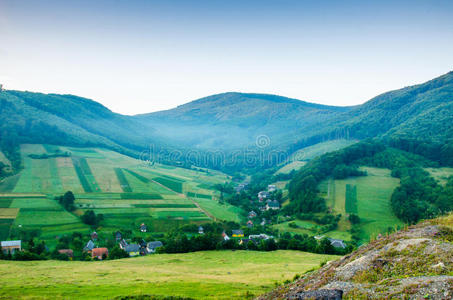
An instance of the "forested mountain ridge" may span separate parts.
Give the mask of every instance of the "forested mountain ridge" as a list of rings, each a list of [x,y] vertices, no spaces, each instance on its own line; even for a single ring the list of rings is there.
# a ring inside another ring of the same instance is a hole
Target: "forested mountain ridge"
[[[159,135],[173,140],[178,143],[184,143],[189,147],[212,148],[237,148],[252,145],[257,136],[265,134],[269,137],[274,146],[295,141],[295,136],[302,136],[302,133],[308,131],[312,128],[321,126],[324,121],[330,119],[343,112],[348,111],[352,108],[321,105],[274,95],[242,93],[235,93],[231,92],[214,95],[196,100],[169,110],[136,116],[145,124],[158,129]]]
[[[340,107],[321,105],[279,96],[262,94],[228,93],[214,95],[190,102],[172,109],[143,115],[127,116],[115,113],[95,101],[75,96],[13,91],[6,90],[0,93],[0,116],[3,120],[0,125],[1,149],[20,143],[47,143],[86,146],[102,146],[124,153],[136,155],[152,144],[167,149],[191,149],[232,151],[255,145],[257,136],[265,135],[269,137],[269,147],[281,149],[290,153],[306,146],[337,138],[356,139],[379,137],[390,140],[398,139],[421,140],[430,143],[445,144],[453,139],[453,71],[425,83],[382,94],[361,105],[350,107]]]

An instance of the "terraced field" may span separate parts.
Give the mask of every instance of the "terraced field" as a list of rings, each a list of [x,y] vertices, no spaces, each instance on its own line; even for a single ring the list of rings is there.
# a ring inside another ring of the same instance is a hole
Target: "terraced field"
[[[0,184],[0,237],[4,239],[20,229],[35,229],[40,231],[43,236],[53,239],[57,235],[75,231],[88,231],[89,227],[81,223],[79,216],[89,209],[98,214],[103,214],[105,219],[101,230],[107,234],[123,228],[138,228],[139,224],[145,222],[152,231],[166,231],[172,227],[185,223],[198,223],[207,222],[213,219],[238,221],[241,210],[231,206],[218,203],[218,192],[213,189],[214,184],[225,182],[229,178],[220,172],[191,170],[157,164],[149,166],[140,161],[109,150],[93,148],[80,148],[46,145],[25,145],[20,146],[24,169],[18,175],[7,179]],[[72,214],[64,210],[53,197],[61,195],[69,190],[74,192],[76,209]],[[36,159],[33,155],[48,154],[56,157]],[[69,157],[56,155],[69,152]]]

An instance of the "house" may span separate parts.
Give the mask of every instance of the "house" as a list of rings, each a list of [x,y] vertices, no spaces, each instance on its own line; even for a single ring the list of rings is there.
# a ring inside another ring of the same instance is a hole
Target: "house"
[[[261,191],[258,193],[258,197],[261,202],[262,200],[267,198],[270,197],[270,193],[267,191]]]
[[[333,247],[338,248],[344,248],[342,249],[346,248],[346,245],[343,240],[337,239],[328,238],[328,239]]]
[[[252,240],[267,240],[274,237],[270,236],[266,235],[268,234],[262,234],[264,233],[257,235],[249,235],[249,239]]]
[[[102,260],[108,257],[108,249],[106,248],[93,248],[91,254],[93,259],[96,258],[100,260]]]
[[[120,241],[121,241],[122,237],[122,233],[120,231],[116,231],[118,232],[115,232],[115,238],[117,242]]]
[[[127,240],[122,239],[119,244],[119,247],[124,250],[125,250],[125,249],[128,244],[126,241]]]
[[[275,185],[271,184],[269,185],[268,186],[268,192],[275,192],[277,189]]]
[[[98,239],[98,234],[94,231],[95,232],[91,233],[91,240],[95,241],[96,240]]]
[[[225,230],[222,234],[222,236],[224,240],[225,241],[226,241],[230,240],[229,236],[225,233]]]
[[[278,201],[274,200],[275,201],[271,201],[266,204],[266,210],[276,210],[280,209],[280,203]]]
[[[266,210],[266,206],[262,206],[259,208],[261,212],[267,211]]]
[[[61,249],[57,251],[61,254],[67,255],[69,258],[73,258],[74,254],[73,255],[73,250],[71,249]]]
[[[262,222],[260,224],[261,226],[265,226],[267,223],[266,219],[264,218],[262,218]]]
[[[248,220],[247,225],[248,228],[252,228],[253,226],[253,222],[250,220]]]
[[[132,257],[132,256],[136,256],[140,255],[140,245],[136,244],[128,244],[125,248],[124,250]]]
[[[7,253],[13,254],[18,251],[21,251],[21,240],[15,240],[11,241],[1,241],[1,248],[4,254],[9,254]]]
[[[198,229],[198,233],[200,234],[204,234],[204,228],[201,226],[199,226]]]
[[[249,212],[248,217],[250,219],[255,218],[257,215],[253,210]]]
[[[148,243],[146,248],[148,253],[155,253],[157,249],[158,248],[163,247],[163,246],[162,242],[158,241],[153,241]]]
[[[91,240],[90,240],[83,249],[84,252],[91,252],[95,247],[95,245],[93,241]]]
[[[143,232],[147,232],[147,227],[143,222],[140,226],[140,231]]]
[[[241,230],[232,230],[232,237],[244,237],[244,232]]]

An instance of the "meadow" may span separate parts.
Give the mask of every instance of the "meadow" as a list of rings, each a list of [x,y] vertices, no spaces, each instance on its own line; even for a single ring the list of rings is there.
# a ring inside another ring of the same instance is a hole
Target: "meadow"
[[[24,298],[41,298],[64,299],[70,298],[85,299],[110,299],[120,296],[143,295],[168,295],[188,297],[196,299],[248,299],[268,291],[287,280],[292,280],[294,276],[318,268],[320,263],[336,259],[336,256],[323,255],[294,251],[279,251],[269,252],[241,251],[211,251],[180,254],[161,254],[110,261],[87,262],[41,261],[28,262],[22,261],[0,261],[0,297],[19,299]]]
[[[79,216],[89,209],[104,216],[105,220],[101,229],[104,233],[109,234],[119,229],[137,229],[141,223],[145,222],[152,231],[165,232],[174,227],[183,224],[208,222],[214,219],[218,220],[239,221],[243,211],[228,204],[219,204],[217,191],[213,188],[215,184],[224,182],[230,178],[219,171],[186,169],[158,164],[148,165],[138,160],[109,150],[97,148],[81,148],[34,144],[23,144],[20,149],[24,169],[17,175],[6,179],[0,185],[0,217],[3,221],[0,225],[0,238],[5,239],[10,231],[18,228],[39,230],[51,246],[55,241],[55,236],[75,231],[88,232],[89,228],[81,222]],[[76,199],[75,204],[76,210],[72,213],[63,210],[54,198],[70,190],[75,194]],[[43,159],[34,159],[35,155],[61,153],[70,152],[70,157],[50,157]]]
[[[361,237],[362,241],[368,241],[369,237],[374,236],[381,232],[385,232],[389,228],[393,228],[396,226],[402,226],[403,224],[394,214],[390,205],[390,199],[394,190],[399,184],[399,180],[390,176],[390,170],[367,167],[360,167],[367,172],[368,176],[352,177],[342,180],[335,180],[331,179],[322,183],[320,187],[322,194],[326,199],[328,205],[334,213],[342,214],[338,230],[345,231],[349,229],[350,225],[347,216],[350,213],[355,213],[361,218]]]

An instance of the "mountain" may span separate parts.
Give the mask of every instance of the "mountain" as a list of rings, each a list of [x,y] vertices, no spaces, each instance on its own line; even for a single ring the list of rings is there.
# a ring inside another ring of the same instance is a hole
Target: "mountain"
[[[422,84],[412,86],[382,94],[368,101],[345,114],[341,122],[336,122],[336,126],[345,128],[349,131],[351,135],[357,138],[364,138],[377,136],[381,135],[387,137],[398,137],[439,141],[441,142],[453,138],[453,71]],[[332,121],[329,126],[333,125]]]
[[[309,131],[314,127],[322,126],[323,122],[351,109],[350,107],[337,107],[310,103],[299,100],[274,95],[237,93],[223,93],[196,100],[173,109],[164,111],[136,116],[139,120],[148,126],[155,128],[159,136],[190,147],[200,148],[233,149],[253,145],[258,136],[265,135],[269,137],[271,143],[275,146],[290,141],[295,141],[297,136],[303,136],[303,132]]]
[[[62,95],[12,91],[1,91],[0,96],[0,115],[3,121],[0,125],[0,135],[2,142],[9,141],[24,143],[41,143],[66,144],[84,146],[102,146],[122,152],[129,152],[145,147],[147,142],[152,140],[149,130],[145,132],[141,124],[131,117],[114,113],[97,102],[87,99],[70,95]]]
[[[264,145],[270,149],[278,149],[293,152],[301,148],[334,139],[363,139],[377,137],[387,139],[400,138],[421,140],[429,142],[444,143],[453,140],[453,71],[425,83],[382,94],[361,105],[350,107],[327,106],[274,95],[238,93],[227,93],[214,95],[190,102],[172,109],[143,115],[127,116],[115,113],[95,101],[75,96],[12,91],[0,91],[0,147],[4,148],[13,143],[47,143],[86,146],[102,146],[124,153],[136,155],[151,144],[166,149],[191,149],[232,151],[256,146],[257,138],[264,136]]]
[[[426,222],[378,239],[350,254],[345,256],[338,260],[329,262],[322,268],[309,274],[290,284],[278,288],[273,291],[258,298],[262,300],[267,299],[342,299],[341,294],[344,299],[387,299],[400,298],[400,295],[404,295],[404,299],[453,299],[453,276],[451,276],[453,269],[453,215],[449,216]],[[328,296],[340,295],[340,298],[321,298]]]

